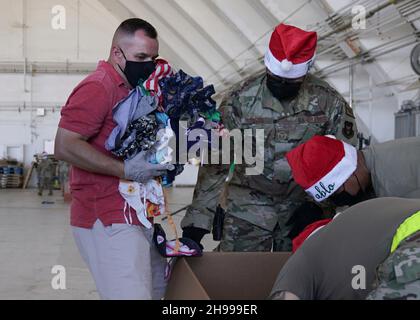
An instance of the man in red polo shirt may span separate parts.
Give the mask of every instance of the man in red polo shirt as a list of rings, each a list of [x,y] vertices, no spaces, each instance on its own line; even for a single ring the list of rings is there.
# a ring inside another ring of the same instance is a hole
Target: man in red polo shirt
[[[147,79],[155,69],[155,60],[158,56],[159,46],[156,29],[146,21],[139,19],[129,19],[121,24],[114,35],[109,60],[99,62],[98,68],[75,88],[62,111],[62,115],[56,139],[55,157],[72,165],[70,180],[73,199],[71,209],[71,223],[75,240],[81,254],[93,276],[101,299],[159,299],[163,297],[166,286],[164,275],[166,261],[160,257],[151,241],[152,233],[141,225],[134,211],[131,212],[133,224],[128,225],[124,216],[124,201],[119,192],[119,183],[121,179],[144,183],[154,177],[164,175],[171,165],[151,165],[142,153],[132,160],[123,162],[104,149],[105,142],[116,125],[113,120],[112,109],[118,102],[127,97],[130,90],[137,85],[140,79]]]

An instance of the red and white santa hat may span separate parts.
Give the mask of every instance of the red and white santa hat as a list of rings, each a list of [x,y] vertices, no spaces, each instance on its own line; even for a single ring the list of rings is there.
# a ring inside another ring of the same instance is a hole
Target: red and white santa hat
[[[348,179],[355,171],[357,167],[357,152],[356,148],[344,142],[328,136],[315,136],[310,140],[294,149],[286,155],[286,157],[291,167],[294,179],[309,194],[318,202],[324,201],[336,192]]]
[[[332,219],[327,219],[315,222],[310,225],[309,225],[292,241],[293,245],[293,250],[292,248],[293,253],[297,253],[296,252],[303,244],[303,243],[328,224],[334,220]]]
[[[265,66],[275,75],[283,78],[294,79],[299,78],[307,74],[314,63],[317,43],[317,32],[308,32],[293,26],[283,24],[279,24],[274,31],[271,38],[268,51],[265,56]]]

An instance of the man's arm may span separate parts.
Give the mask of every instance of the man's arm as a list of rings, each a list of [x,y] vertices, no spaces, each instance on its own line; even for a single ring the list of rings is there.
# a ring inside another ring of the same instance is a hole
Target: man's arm
[[[318,261],[308,260],[306,255],[308,249],[303,246],[296,253],[291,256],[280,271],[268,299],[277,300],[295,300],[296,298],[300,300],[313,300],[317,299],[316,293],[319,288],[321,275],[317,273],[318,267],[322,265],[323,261]],[[313,256],[313,252],[314,248],[312,247],[310,252],[312,252],[311,256]]]
[[[98,135],[103,127],[106,118],[111,108],[108,93],[100,82],[88,82],[76,89],[72,94],[68,102],[62,111],[62,117],[60,122],[55,144],[55,155],[58,160],[66,161],[74,166],[89,172],[116,177],[141,183],[144,183],[155,177],[167,174],[167,170],[174,170],[173,165],[167,164],[162,165],[158,164],[152,164],[148,161],[146,152],[141,152],[132,159],[122,162],[106,155],[97,150],[88,143],[89,139]]]
[[[107,156],[98,151],[87,142],[88,138],[84,137],[81,135],[59,127],[55,142],[55,157],[59,160],[65,161],[76,167],[80,168],[89,172],[105,175],[114,176],[120,178],[124,178],[124,163]]]
[[[296,301],[297,300],[302,300],[291,292],[283,291],[273,295],[270,299],[273,300],[292,300]]]
[[[198,228],[206,231],[211,232],[215,212],[219,203],[221,193],[225,182],[229,172],[229,166],[217,165],[206,165],[200,168],[197,184],[195,190],[192,204],[188,209],[186,215],[181,224],[183,229],[190,227]]]
[[[55,156],[58,160],[62,160],[78,168],[94,173],[118,177],[121,178],[124,176],[124,163],[103,154],[88,143],[88,140],[96,136],[100,133],[110,109],[111,109],[109,93],[100,81],[87,81],[80,85],[73,91],[61,113],[61,118],[55,142]]]

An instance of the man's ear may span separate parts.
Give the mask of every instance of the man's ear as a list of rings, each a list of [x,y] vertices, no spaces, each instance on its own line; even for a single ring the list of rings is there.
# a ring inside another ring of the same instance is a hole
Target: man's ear
[[[113,60],[120,64],[124,63],[124,57],[122,53],[120,48],[117,46],[113,46],[111,50],[111,55]]]

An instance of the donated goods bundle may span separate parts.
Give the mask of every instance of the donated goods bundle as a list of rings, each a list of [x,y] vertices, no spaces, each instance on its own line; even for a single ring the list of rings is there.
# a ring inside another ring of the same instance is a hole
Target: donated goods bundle
[[[23,165],[15,161],[4,160],[0,160],[0,189],[13,188],[21,188],[23,183]]]

